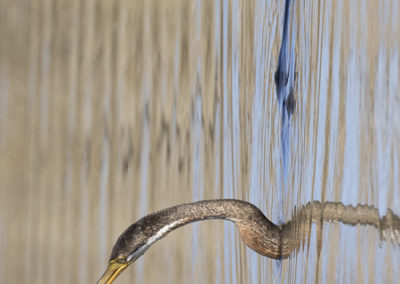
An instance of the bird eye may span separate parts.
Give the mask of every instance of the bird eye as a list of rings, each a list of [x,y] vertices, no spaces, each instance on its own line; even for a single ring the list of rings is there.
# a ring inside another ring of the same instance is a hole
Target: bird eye
[[[118,256],[116,260],[118,261],[116,262],[122,263],[126,263],[126,258],[124,256],[120,255],[121,256]]]

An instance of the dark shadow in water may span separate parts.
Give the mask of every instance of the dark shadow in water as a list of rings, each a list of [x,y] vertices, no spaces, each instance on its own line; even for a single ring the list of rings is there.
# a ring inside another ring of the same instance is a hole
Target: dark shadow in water
[[[294,94],[295,74],[295,25],[294,1],[290,0],[285,0],[285,7],[282,40],[278,60],[277,70],[276,71],[274,77],[279,108],[281,112],[281,152],[282,170],[281,181],[283,182],[281,192],[281,197],[279,203],[279,218],[280,222],[283,222],[283,202],[284,198],[287,194],[288,167],[290,154],[290,136],[290,121],[295,109],[296,103]],[[292,28],[291,33],[289,32],[289,28]]]
[[[346,206],[339,202],[326,202],[322,203],[318,201],[314,201],[306,204],[295,211],[291,220],[283,225],[281,233],[282,243],[282,257],[287,257],[304,245],[305,242],[309,237],[312,222],[317,225],[317,248],[318,256],[320,255],[322,244],[323,227],[324,223],[340,223],[353,226],[360,225],[371,226],[377,229],[379,233],[381,241],[388,241],[395,245],[400,246],[400,218],[393,213],[391,209],[388,209],[387,214],[380,219],[378,210],[375,207],[366,205]]]
[[[290,20],[291,16],[289,12],[292,11],[293,17],[295,16],[294,11],[294,3],[290,0],[286,0],[285,5],[284,24],[283,28],[282,41],[278,59],[278,65],[274,77],[276,88],[278,102],[280,107],[286,110],[287,116],[290,118],[294,111],[295,107],[295,100],[293,92],[294,86],[295,56],[294,58],[295,43],[293,39],[290,44],[289,32],[289,28],[290,22],[294,23],[295,19]]]
[[[295,1],[287,0],[285,2],[285,8],[283,28],[282,41],[278,59],[278,65],[274,77],[276,88],[278,103],[281,110],[281,116],[282,123],[281,132],[283,175],[286,181],[286,176],[289,153],[290,153],[289,144],[289,138],[290,120],[296,105],[294,94],[295,72],[295,47],[294,26],[292,32],[292,37],[290,37],[289,32],[290,23],[295,23],[294,2]]]

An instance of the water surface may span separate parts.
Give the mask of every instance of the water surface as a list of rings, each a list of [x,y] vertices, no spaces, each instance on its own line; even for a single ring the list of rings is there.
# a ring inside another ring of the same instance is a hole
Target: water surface
[[[126,227],[147,213],[183,202],[214,198],[237,198],[253,202],[275,223],[282,224],[291,218],[296,209],[312,200],[341,202],[352,205],[365,203],[375,206],[382,218],[390,207],[394,214],[400,215],[400,104],[399,79],[400,9],[398,1],[293,1],[288,32],[288,52],[292,63],[291,77],[296,105],[289,121],[278,101],[274,77],[282,41],[285,1],[78,1],[61,2],[44,0],[28,2],[0,0],[0,204],[0,283],[94,283],[105,269],[113,243]],[[241,243],[233,225],[222,221],[210,221],[181,228],[156,244],[118,278],[118,283],[195,283],[345,282],[372,282],[395,283],[399,277],[400,249],[390,242],[381,240],[378,229],[371,227],[330,224],[310,227],[309,239],[288,259],[278,261],[259,256]]]

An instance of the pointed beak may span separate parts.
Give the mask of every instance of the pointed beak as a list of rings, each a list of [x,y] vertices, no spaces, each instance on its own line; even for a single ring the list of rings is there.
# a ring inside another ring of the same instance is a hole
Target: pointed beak
[[[115,279],[129,264],[129,262],[123,263],[118,262],[115,260],[111,260],[106,270],[102,276],[98,281],[97,284],[108,284],[112,283]]]

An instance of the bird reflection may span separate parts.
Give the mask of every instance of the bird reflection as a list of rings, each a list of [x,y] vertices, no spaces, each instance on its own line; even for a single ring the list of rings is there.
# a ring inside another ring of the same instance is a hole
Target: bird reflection
[[[280,227],[269,221],[261,211],[254,205],[245,201],[230,199],[220,199],[218,200],[206,200],[182,204],[152,213],[142,218],[127,228],[118,239],[112,251],[108,267],[98,283],[110,283],[130,264],[140,257],[153,243],[162,238],[170,232],[188,223],[210,219],[224,219],[234,222],[240,234],[242,241],[250,248],[261,255],[276,259],[288,258],[293,252],[297,250],[308,237],[312,223],[320,224],[327,223],[341,223],[349,225],[365,225],[374,227],[378,230],[382,241],[389,241],[400,246],[400,218],[389,209],[386,215],[379,219],[378,209],[368,205],[347,206],[337,202],[322,202],[314,201],[295,209],[291,220]]]
[[[291,119],[296,107],[296,101],[294,93],[295,89],[296,73],[296,57],[295,52],[296,48],[296,17],[294,0],[285,0],[284,15],[282,38],[278,59],[277,66],[274,77],[275,87],[278,104],[281,114],[281,131],[280,135],[281,141],[281,151],[282,173],[281,179],[283,182],[281,190],[280,188],[281,196],[279,202],[280,219],[282,222],[283,201],[287,193],[288,168],[291,154],[290,153],[290,129]]]
[[[295,36],[292,37],[292,42],[290,42],[289,28],[291,16],[289,12],[291,10],[294,18],[294,5],[291,0],[285,0],[285,7],[283,29],[281,46],[278,58],[278,62],[274,77],[276,88],[278,103],[284,113],[282,115],[282,119],[290,119],[290,118],[294,111],[296,103],[294,95],[295,67]],[[292,22],[296,21],[293,17]]]

